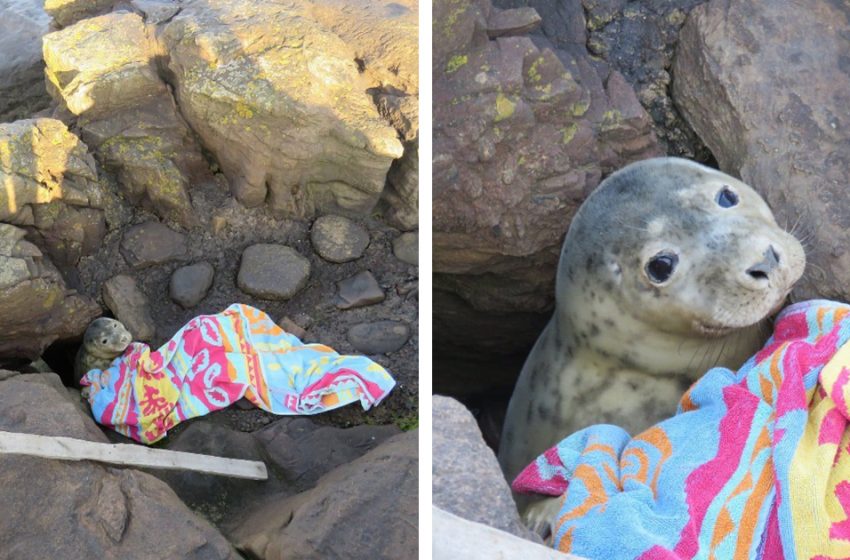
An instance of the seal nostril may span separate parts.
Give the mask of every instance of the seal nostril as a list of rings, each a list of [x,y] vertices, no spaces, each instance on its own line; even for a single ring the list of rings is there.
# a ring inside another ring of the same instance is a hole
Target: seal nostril
[[[757,280],[768,280],[768,274],[762,270],[755,267],[748,270],[747,273],[753,278]]]

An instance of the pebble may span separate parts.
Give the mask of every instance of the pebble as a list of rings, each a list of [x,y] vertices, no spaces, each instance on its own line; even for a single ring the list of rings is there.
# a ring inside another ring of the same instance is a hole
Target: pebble
[[[418,266],[418,232],[409,232],[401,235],[393,240],[393,253],[398,259],[406,263]]]
[[[358,351],[368,355],[379,354],[388,354],[399,350],[408,340],[410,336],[410,329],[408,325],[398,321],[384,320],[368,323],[358,324],[350,328],[347,334],[348,340]]]
[[[293,249],[284,245],[272,244],[256,244],[244,249],[237,278],[237,286],[246,293],[266,300],[286,300],[291,298],[305,286],[310,275],[311,266],[308,260]]]
[[[278,323],[281,328],[288,333],[294,335],[299,338],[303,342],[307,334],[308,334],[306,330],[300,326],[294,321],[288,317],[283,317]]]
[[[344,217],[331,215],[320,217],[315,221],[311,230],[311,241],[314,249],[325,260],[336,263],[342,263],[356,260],[362,256],[370,241],[369,233],[365,228]]]
[[[385,298],[385,294],[370,271],[363,271],[347,279],[338,282],[339,293],[336,299],[336,306],[340,309],[348,309],[366,306],[382,302]]]
[[[149,341],[154,338],[156,330],[155,323],[151,315],[147,298],[138,286],[134,278],[127,275],[117,275],[104,283],[102,292],[104,303],[112,312],[116,319],[123,323],[136,341]]]
[[[209,262],[201,262],[179,268],[171,276],[169,287],[169,292],[171,299],[185,309],[192,308],[202,301],[209,291],[213,283],[215,270]]]
[[[187,253],[187,243],[185,235],[174,231],[160,222],[151,221],[128,228],[124,234],[120,246],[120,252],[131,267],[138,269],[165,263],[185,257]]]

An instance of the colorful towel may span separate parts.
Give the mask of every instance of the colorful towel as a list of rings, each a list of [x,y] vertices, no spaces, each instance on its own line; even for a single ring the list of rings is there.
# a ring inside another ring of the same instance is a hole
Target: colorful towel
[[[384,367],[363,356],[341,356],[330,348],[320,344],[303,344],[296,336],[286,333],[263,312],[247,305],[233,304],[220,314],[195,317],[158,350],[153,352],[147,344],[134,343],[105,370],[90,370],[81,383],[90,386],[88,399],[94,416],[98,422],[140,442],[150,444],[163,438],[169,429],[182,421],[224,408],[244,397],[263,410],[281,415],[312,414],[333,409],[359,400],[365,410],[379,403],[396,384]]]
[[[553,524],[553,547],[592,559],[638,558],[642,559],[737,558],[829,560],[850,557],[850,408],[850,306],[826,301],[812,301],[789,306],[777,319],[772,339],[736,373],[722,368],[712,369],[683,396],[677,414],[634,438],[615,426],[594,426],[570,436],[546,452],[520,474],[512,486],[519,492],[562,495],[562,507]]]

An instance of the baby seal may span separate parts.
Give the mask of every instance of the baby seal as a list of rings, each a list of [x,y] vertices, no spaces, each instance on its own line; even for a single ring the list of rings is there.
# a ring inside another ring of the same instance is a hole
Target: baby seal
[[[74,367],[75,383],[78,387],[83,376],[92,369],[107,369],[113,360],[124,352],[132,340],[132,336],[121,322],[114,319],[101,317],[93,321],[87,328],[84,335],[83,342],[76,355]]]
[[[680,158],[659,158],[634,163],[611,175],[589,196],[574,217],[564,242],[557,272],[555,313],[528,356],[509,404],[499,452],[500,463],[510,481],[537,456],[569,434],[595,423],[613,423],[635,434],[673,413],[684,390],[711,365],[737,368],[764,343],[764,320],[780,308],[806,265],[802,245],[777,224],[768,206],[751,187],[721,172]]]

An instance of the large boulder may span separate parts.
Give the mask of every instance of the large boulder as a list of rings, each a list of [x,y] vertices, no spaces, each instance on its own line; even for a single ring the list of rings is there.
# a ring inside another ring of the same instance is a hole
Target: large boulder
[[[158,61],[162,56],[152,30],[136,13],[119,12],[87,19],[44,37],[44,54],[49,91],[77,120],[83,139],[94,150],[105,167],[116,173],[126,196],[132,202],[145,204],[162,216],[185,225],[191,225],[195,222],[187,187],[193,182],[207,179],[210,173],[200,153],[200,148],[180,115],[166,84],[160,77]]]
[[[0,333],[0,358],[37,358],[49,344],[59,339],[68,339],[81,335],[91,320],[100,315],[100,307],[90,299],[69,289],[60,273],[36,246],[24,239],[25,231],[12,225],[0,223]]]
[[[771,206],[779,223],[806,240],[811,266],[796,290],[797,297],[824,297],[850,300],[850,197],[846,196],[850,177],[850,111],[850,38],[845,31],[850,25],[850,9],[845,3],[810,0],[795,3],[731,1],[712,1],[694,9],[682,31],[673,72],[673,96],[687,119],[714,153],[721,169],[754,186]]]
[[[4,53],[0,60],[0,123],[27,117],[49,105],[50,100],[44,85],[44,64],[42,59],[41,38],[48,30],[50,18],[43,10],[41,0],[5,0],[0,7],[0,53]]]
[[[100,189],[95,163],[86,146],[58,120],[44,118],[18,121],[0,125],[0,182],[5,186],[0,192],[0,221],[29,227],[42,248],[46,250],[58,265],[73,265],[83,256],[92,253],[103,238],[106,228],[102,209],[104,196]]]
[[[433,110],[434,114],[433,167],[433,248],[435,278],[436,344],[460,344],[472,348],[472,354],[517,352],[528,348],[553,301],[554,274],[561,242],[576,208],[605,175],[630,162],[661,153],[648,116],[622,75],[603,66],[596,66],[586,48],[584,13],[579,2],[564,2],[566,26],[553,38],[525,35],[539,20],[531,9],[505,17],[486,0],[455,2],[443,0],[434,3]],[[449,375],[457,384],[484,389],[478,382],[471,383],[469,368],[456,368]],[[497,383],[510,387],[513,381],[509,377]],[[491,328],[481,328],[480,318],[490,323]]]
[[[418,430],[393,437],[358,459],[335,469],[321,478],[314,489],[283,499],[272,499],[248,511],[229,533],[237,548],[254,558],[265,560],[303,560],[321,558],[330,560],[356,558],[404,560],[418,558]]]
[[[186,119],[218,161],[236,197],[248,207],[267,202],[277,215],[309,216],[319,212],[369,213],[381,196],[391,162],[404,152],[395,129],[382,118],[367,90],[369,83],[358,67],[360,45],[347,43],[343,36],[348,24],[344,18],[359,20],[343,9],[336,17],[330,7],[307,2],[294,4],[236,0],[188,0],[182,4],[182,11],[164,26],[161,36],[178,103]],[[415,46],[415,34],[405,41]]]
[[[0,499],[13,514],[0,518],[0,548],[8,558],[188,558],[235,559],[239,557],[224,537],[208,523],[191,512],[166,484],[149,475],[133,469],[120,469],[89,461],[71,462],[32,457],[0,454]],[[104,443],[106,439],[90,417],[82,411],[55,374],[14,375],[0,382],[0,430],[70,437]]]

